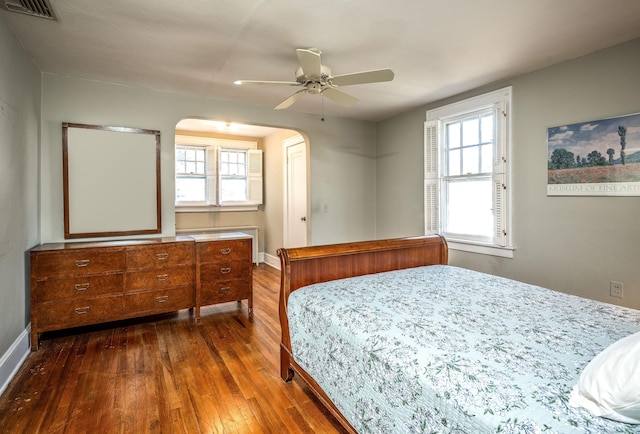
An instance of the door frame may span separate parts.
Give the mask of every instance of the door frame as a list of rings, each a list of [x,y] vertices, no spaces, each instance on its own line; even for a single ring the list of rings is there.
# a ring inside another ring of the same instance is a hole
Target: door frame
[[[305,146],[305,173],[306,205],[306,233],[305,235],[306,241],[305,245],[309,245],[310,237],[311,219],[309,209],[309,152],[307,140],[300,134],[295,135],[283,140],[282,145],[283,159],[282,157],[283,165],[283,243],[286,247],[289,241],[290,225],[288,214],[289,204],[289,198],[288,187],[289,183],[288,150],[289,147],[303,143]]]

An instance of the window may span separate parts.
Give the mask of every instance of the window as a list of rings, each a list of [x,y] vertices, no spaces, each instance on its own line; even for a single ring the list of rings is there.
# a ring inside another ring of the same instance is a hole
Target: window
[[[206,197],[205,147],[179,146],[176,149],[176,202],[206,202]]]
[[[231,140],[227,139],[192,138],[176,136],[176,206],[184,210],[188,207],[227,207],[223,210],[238,209],[254,209],[262,203],[262,151],[254,149],[258,143]],[[178,141],[199,142],[203,144],[183,144]],[[252,144],[253,148],[243,147]]]
[[[447,240],[451,248],[508,257],[512,257],[510,221],[509,156],[509,128],[511,97],[511,87],[433,110],[428,111],[425,126],[425,233],[441,233]]]
[[[248,185],[246,162],[247,164],[247,151],[241,150],[242,151],[225,149],[220,149],[220,198],[221,202],[243,202],[247,200],[247,183]]]

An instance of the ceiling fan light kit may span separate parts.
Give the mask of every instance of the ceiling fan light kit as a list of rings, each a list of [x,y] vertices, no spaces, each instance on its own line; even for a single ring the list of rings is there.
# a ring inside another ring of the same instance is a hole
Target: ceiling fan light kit
[[[291,95],[274,108],[279,110],[288,108],[306,94],[319,95],[325,96],[334,102],[347,107],[353,106],[359,99],[336,88],[346,86],[391,81],[394,77],[393,71],[389,69],[382,69],[345,74],[333,76],[330,68],[321,63],[321,51],[315,48],[296,49],[299,65],[295,72],[296,82],[280,81],[238,80],[233,83],[238,84],[269,84],[295,86],[300,86],[304,88]]]

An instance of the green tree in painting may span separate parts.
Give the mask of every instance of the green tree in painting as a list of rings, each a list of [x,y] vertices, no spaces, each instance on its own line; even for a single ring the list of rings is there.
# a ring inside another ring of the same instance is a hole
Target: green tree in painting
[[[626,156],[625,152],[626,142],[626,131],[627,131],[626,127],[625,127],[621,125],[619,126],[618,127],[618,133],[620,137],[621,153],[620,152],[621,158],[621,164],[624,165],[626,164]]]
[[[613,159],[614,153],[615,155],[615,150],[612,148],[608,148],[606,152],[608,154],[609,158],[609,164],[612,165],[614,164]]]
[[[568,168],[575,167],[574,155],[573,153],[562,148],[559,148],[554,150],[551,156],[549,164],[549,169],[564,169]]]
[[[589,166],[602,166],[606,164],[606,158],[602,156],[602,155],[599,151],[595,150],[593,151],[587,155],[587,159]]]

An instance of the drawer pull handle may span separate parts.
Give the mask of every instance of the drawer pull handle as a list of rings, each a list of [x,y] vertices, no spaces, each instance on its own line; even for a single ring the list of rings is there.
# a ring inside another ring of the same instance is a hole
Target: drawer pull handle
[[[167,253],[157,253],[156,256],[158,260],[167,260],[169,258],[169,254]]]
[[[224,255],[227,255],[231,253],[232,249],[230,248],[224,248],[220,250],[220,253]]]
[[[231,272],[231,268],[229,267],[225,268],[221,268],[220,270],[221,274],[229,274]]]
[[[74,285],[76,291],[85,291],[89,289],[90,285],[89,283],[78,283]]]
[[[169,276],[168,274],[164,274],[160,275],[157,275],[156,277],[158,281],[164,281],[168,280]]]
[[[156,297],[156,301],[159,303],[166,303],[168,301],[169,297],[168,295],[164,295],[166,296],[162,296]]]
[[[90,310],[90,307],[88,306],[84,306],[86,307],[81,307],[75,308],[75,313],[79,315],[88,314]]]
[[[230,292],[231,288],[229,287],[223,287],[219,289],[219,292],[223,294],[226,294]]]
[[[85,259],[83,260],[77,260],[75,261],[75,265],[78,267],[86,267],[89,265],[90,261],[91,260]]]

